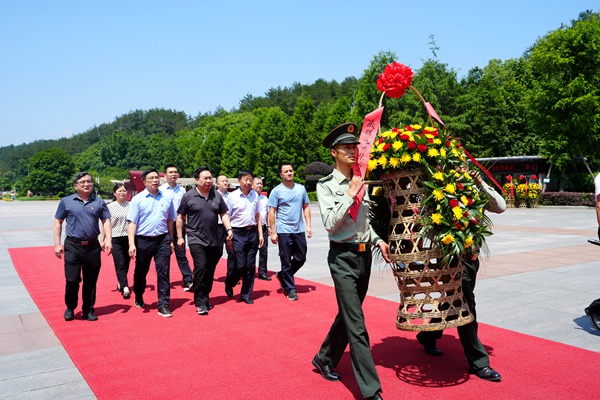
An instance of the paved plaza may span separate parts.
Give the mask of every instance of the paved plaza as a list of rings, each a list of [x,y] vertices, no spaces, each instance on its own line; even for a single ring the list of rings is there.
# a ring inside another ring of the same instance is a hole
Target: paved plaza
[[[490,214],[496,234],[488,239],[488,255],[483,257],[476,290],[478,320],[483,323],[593,351],[600,352],[600,333],[594,330],[582,310],[593,300],[600,297],[600,247],[587,243],[587,239],[597,238],[597,223],[594,209],[581,207],[541,207],[536,209],[508,209],[503,215]],[[91,399],[95,396],[33,302],[15,270],[8,252],[9,248],[53,245],[52,225],[58,201],[0,202],[0,301],[3,306],[0,310],[0,398],[39,399]],[[313,237],[308,240],[307,264],[297,273],[299,277],[332,286],[326,261],[328,242],[316,203],[311,205],[313,220]],[[383,264],[373,266],[369,295],[393,301],[399,301],[398,289],[390,268]],[[276,245],[269,245],[269,271],[279,271]],[[218,282],[213,290],[222,290]],[[47,257],[55,257],[50,249]]]

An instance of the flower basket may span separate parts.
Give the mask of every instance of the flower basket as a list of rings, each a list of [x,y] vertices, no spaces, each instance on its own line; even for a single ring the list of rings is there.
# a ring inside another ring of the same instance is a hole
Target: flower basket
[[[396,325],[398,329],[410,331],[430,331],[465,325],[473,320],[462,294],[462,267],[458,259],[450,265],[440,263],[440,250],[423,226],[419,224],[419,213],[426,190],[422,185],[422,169],[415,168],[395,171],[382,175],[384,194],[390,205],[391,213],[388,242],[390,249],[390,259],[394,262],[392,268],[399,288],[401,300],[397,313]]]
[[[515,198],[513,197],[506,197],[505,199],[507,207],[508,208],[515,208]]]

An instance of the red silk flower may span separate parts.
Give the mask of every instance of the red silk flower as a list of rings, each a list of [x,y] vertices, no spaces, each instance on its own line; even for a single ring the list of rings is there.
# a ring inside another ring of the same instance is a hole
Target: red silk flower
[[[506,179],[508,182],[512,181],[512,176],[511,175],[507,175],[506,178]]]
[[[533,180],[537,180],[537,176],[536,175],[532,175],[531,178]]]
[[[413,72],[408,66],[394,61],[393,63],[387,65],[382,74],[380,74],[377,83],[377,87],[381,92],[385,92],[386,95],[391,98],[399,98],[404,94],[410,85],[414,76]]]

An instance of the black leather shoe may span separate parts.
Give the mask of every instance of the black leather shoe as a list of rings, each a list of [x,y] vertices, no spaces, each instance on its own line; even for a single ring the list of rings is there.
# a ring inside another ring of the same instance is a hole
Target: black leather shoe
[[[377,393],[373,396],[367,398],[364,400],[383,400],[383,399],[379,392]]]
[[[70,321],[74,319],[74,311],[70,309],[67,308],[64,313],[64,317],[65,321]]]
[[[231,298],[233,297],[233,288],[226,285],[225,286],[225,292],[228,297]]]
[[[242,296],[241,301],[247,304],[254,304],[254,301],[250,298],[243,297]]]
[[[267,281],[271,281],[273,279],[269,277],[265,274],[259,274],[258,279]]]
[[[95,312],[91,311],[88,313],[83,315],[82,318],[87,320],[88,321],[97,321],[98,319],[98,317],[93,313]]]
[[[318,354],[312,359],[312,364],[320,373],[324,379],[331,381],[339,381],[341,378],[338,373],[334,371],[332,367],[322,362]]]
[[[433,356],[440,356],[443,354],[441,350],[435,346],[435,341],[433,342],[424,342],[417,334],[417,339],[419,343],[423,345],[424,350],[426,354]]]
[[[489,366],[477,369],[473,367],[470,367],[470,373],[473,374],[479,378],[484,380],[493,381],[500,381],[501,379],[501,375],[490,367]]]
[[[122,293],[123,299],[129,299],[131,295],[130,289],[128,287],[124,287]]]
[[[207,310],[209,310],[209,311],[213,309],[214,307],[215,306],[209,303],[207,305]]]
[[[589,306],[588,308],[585,308],[585,312],[588,317],[589,318],[592,325],[599,331],[600,331],[600,317],[596,315],[591,314],[589,310]]]

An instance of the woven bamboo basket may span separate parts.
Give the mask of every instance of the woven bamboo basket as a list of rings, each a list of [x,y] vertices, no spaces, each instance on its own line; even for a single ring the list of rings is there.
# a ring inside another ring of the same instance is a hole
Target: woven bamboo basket
[[[425,190],[420,183],[421,170],[416,169],[387,173],[382,179],[385,196],[390,204],[391,212],[389,243],[390,249],[390,258],[393,262],[393,271],[399,288],[401,300],[398,310],[396,325],[398,329],[410,331],[430,331],[465,325],[473,319],[462,293],[461,281],[462,277],[462,267],[459,261],[452,265],[442,265],[438,263],[439,253],[436,243],[427,237],[419,223],[418,216]]]

